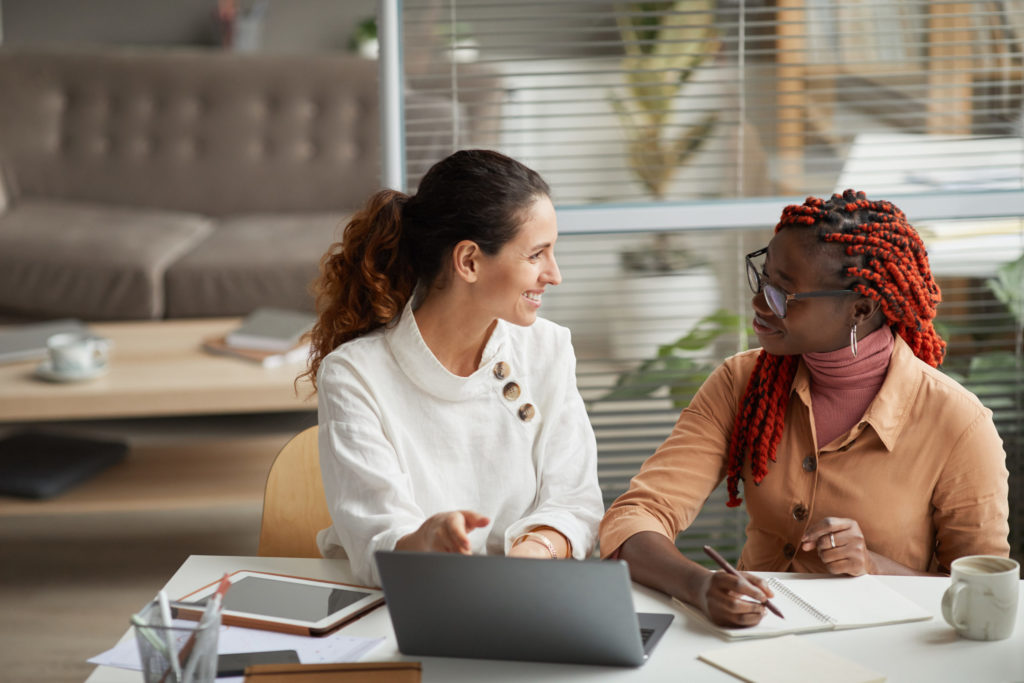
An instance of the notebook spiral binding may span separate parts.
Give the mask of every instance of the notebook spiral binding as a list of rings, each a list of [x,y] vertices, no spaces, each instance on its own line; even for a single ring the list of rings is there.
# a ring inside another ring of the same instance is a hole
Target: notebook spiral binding
[[[768,582],[773,591],[783,594],[792,602],[821,622],[833,624],[837,623],[836,619],[822,612],[804,600],[790,589],[790,588],[773,577],[769,577]]]

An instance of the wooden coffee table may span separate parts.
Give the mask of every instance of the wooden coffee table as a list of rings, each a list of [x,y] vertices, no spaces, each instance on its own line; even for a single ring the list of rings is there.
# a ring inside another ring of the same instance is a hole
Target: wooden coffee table
[[[200,319],[192,320],[98,323],[89,325],[93,331],[112,340],[109,372],[101,378],[73,383],[54,383],[38,379],[33,375],[39,361],[0,365],[0,421],[23,421],[222,414],[311,410],[316,407],[309,383],[292,384],[304,366],[296,364],[267,368],[238,359],[210,354],[201,349],[202,339],[224,334],[238,326],[239,319]]]
[[[0,426],[4,431],[25,428],[93,433],[120,437],[123,425],[151,422],[172,424],[155,437],[129,438],[130,452],[127,460],[50,501],[37,501],[0,496],[0,515],[162,509],[260,502],[269,465],[286,440],[308,423],[315,423],[316,400],[308,383],[293,384],[304,365],[300,363],[268,368],[234,358],[209,354],[201,349],[202,340],[235,329],[239,318],[133,322],[90,323],[91,330],[112,340],[109,372],[102,377],[77,383],[51,383],[33,376],[39,360],[0,365]],[[190,416],[222,416],[196,419],[221,421],[229,426],[211,434],[178,423],[190,421]],[[281,421],[287,426],[265,428],[263,423],[283,413],[296,415]]]

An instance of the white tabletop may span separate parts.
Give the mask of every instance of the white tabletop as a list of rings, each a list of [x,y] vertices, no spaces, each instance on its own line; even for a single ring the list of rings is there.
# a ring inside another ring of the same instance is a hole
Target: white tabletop
[[[940,610],[941,595],[949,583],[948,577],[882,577],[882,581],[934,614],[933,620],[870,628],[799,635],[832,652],[886,675],[889,682],[949,681],[1024,682],[1024,599],[1019,604],[1015,633],[1008,641],[978,642],[959,638],[943,619]],[[699,652],[730,646],[727,642],[689,621],[684,613],[673,608],[667,596],[634,584],[634,598],[636,611],[674,613],[677,617],[644,666],[637,669],[575,665],[425,657],[407,657],[398,652],[387,609],[380,608],[343,629],[346,635],[387,638],[363,659],[367,661],[410,660],[421,661],[424,682],[474,681],[563,681],[586,680],[617,681],[733,682],[737,679],[697,659]],[[170,596],[183,595],[220,577],[223,573],[243,569],[275,572],[341,581],[352,581],[347,561],[337,560],[221,556],[191,556],[166,584]],[[140,673],[100,666],[87,678],[87,683],[138,682]],[[822,681],[828,681],[828,672],[822,672]]]

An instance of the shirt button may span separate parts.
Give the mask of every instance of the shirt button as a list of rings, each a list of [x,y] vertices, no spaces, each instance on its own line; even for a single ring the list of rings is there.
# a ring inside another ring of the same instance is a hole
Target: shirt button
[[[791,559],[796,553],[796,548],[792,544],[788,543],[783,547],[783,552],[786,557]]]
[[[802,465],[803,469],[807,472],[813,472],[816,470],[817,466],[816,458],[813,456],[807,456],[803,461]]]
[[[504,362],[498,362],[493,368],[493,373],[496,379],[500,380],[504,379],[509,376],[510,376],[511,372],[510,366]]]
[[[802,504],[797,504],[793,509],[792,513],[794,518],[799,521],[802,521],[806,519],[808,515],[808,509]]]
[[[503,388],[503,396],[508,400],[512,401],[516,399],[520,396],[520,387],[514,382],[508,382]]]
[[[519,407],[518,412],[519,418],[525,422],[532,420],[535,414],[535,409],[532,404],[526,403]]]

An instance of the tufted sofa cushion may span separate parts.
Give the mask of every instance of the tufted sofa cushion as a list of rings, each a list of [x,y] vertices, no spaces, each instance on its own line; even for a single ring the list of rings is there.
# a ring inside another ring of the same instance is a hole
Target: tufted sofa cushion
[[[170,263],[202,241],[213,230],[209,218],[189,213],[48,200],[25,200],[0,216],[0,310],[37,318],[72,316],[100,320],[162,318],[165,312],[164,272]]]
[[[245,215],[225,219],[217,224],[211,235],[169,267],[166,276],[167,317],[200,317],[222,315],[243,315],[261,306],[313,311],[314,301],[309,288],[318,272],[319,261],[330,245],[340,237],[345,217],[333,214],[287,214]]]

